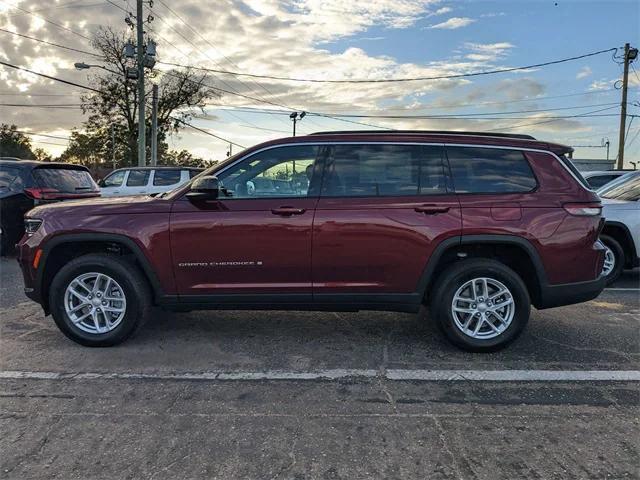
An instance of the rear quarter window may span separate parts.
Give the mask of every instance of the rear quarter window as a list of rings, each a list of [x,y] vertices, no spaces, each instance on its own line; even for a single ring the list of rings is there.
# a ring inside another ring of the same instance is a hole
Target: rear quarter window
[[[57,168],[37,168],[32,172],[36,182],[41,188],[51,188],[63,193],[76,193],[86,191],[97,191],[98,188],[88,171],[79,169]]]
[[[0,166],[0,188],[9,189],[19,189],[22,184],[22,178],[20,174],[20,169],[12,167]]]
[[[156,170],[154,174],[153,185],[156,186],[165,186],[174,185],[180,182],[181,176],[181,170]]]
[[[537,181],[523,152],[517,150],[471,147],[447,147],[446,151],[453,179],[454,186],[456,193],[521,193],[533,191],[537,186]]]

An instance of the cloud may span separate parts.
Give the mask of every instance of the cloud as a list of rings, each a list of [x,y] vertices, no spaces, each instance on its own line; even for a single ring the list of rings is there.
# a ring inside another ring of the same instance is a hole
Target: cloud
[[[453,9],[449,7],[442,7],[426,15],[427,18],[430,17],[442,15],[448,13],[450,13]]]
[[[519,78],[517,79],[505,79],[498,82],[497,89],[505,95],[508,100],[513,100],[518,101],[542,95],[545,92],[546,88],[541,82],[531,78]]]
[[[592,82],[587,90],[592,91],[606,90],[612,87],[613,82],[611,80],[605,79],[600,79],[602,80],[597,80]]]
[[[589,66],[585,66],[577,73],[576,78],[577,79],[582,79],[588,77],[592,75],[592,70]]]
[[[453,17],[443,22],[429,26],[428,29],[456,29],[460,28],[465,27],[477,21],[476,20],[468,17]]]
[[[487,44],[474,43],[470,42],[466,42],[464,45],[465,48],[472,51],[474,53],[467,54],[465,57],[473,61],[484,62],[494,61],[507,55],[510,50],[514,48],[514,45],[508,42],[502,42]]]

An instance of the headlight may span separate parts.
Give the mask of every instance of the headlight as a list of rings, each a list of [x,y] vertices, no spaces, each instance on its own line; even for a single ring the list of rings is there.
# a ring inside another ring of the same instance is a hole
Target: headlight
[[[25,232],[27,236],[31,236],[36,233],[38,229],[39,229],[43,222],[41,219],[37,219],[29,218],[24,220],[24,226]]]

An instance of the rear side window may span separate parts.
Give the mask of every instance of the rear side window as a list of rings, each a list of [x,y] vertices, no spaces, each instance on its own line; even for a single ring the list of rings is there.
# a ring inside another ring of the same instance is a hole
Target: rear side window
[[[0,166],[0,188],[7,188],[20,187],[22,183],[20,174],[20,170],[12,167]]]
[[[126,182],[127,186],[146,186],[148,182],[150,174],[150,170],[130,170],[129,175]]]
[[[410,196],[446,193],[446,180],[444,174],[441,148],[415,145],[362,144],[364,145],[336,145],[327,162],[323,180],[322,196]]]
[[[598,176],[589,177],[587,180],[592,189],[597,189],[603,186],[613,180],[619,177],[615,175],[600,175]]]
[[[181,170],[156,170],[154,176],[153,185],[158,186],[165,186],[177,184],[180,180],[181,176]]]
[[[454,186],[457,193],[515,193],[528,192],[537,187],[537,181],[522,151],[514,150],[487,148],[461,147],[448,147],[446,151],[452,174]]]
[[[98,190],[97,186],[88,171],[77,169],[53,168],[37,168],[32,172],[36,182],[41,188],[49,188],[54,189],[59,192],[70,193],[76,193],[86,191],[93,191]]]
[[[189,170],[189,174],[190,178],[193,178],[203,172],[201,171],[203,170]]]

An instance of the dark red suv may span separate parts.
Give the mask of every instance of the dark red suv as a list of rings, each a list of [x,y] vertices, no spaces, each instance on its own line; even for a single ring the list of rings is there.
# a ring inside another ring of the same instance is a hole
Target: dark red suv
[[[413,131],[369,132],[332,132],[277,140],[257,145],[200,174],[187,185],[155,197],[108,198],[64,203],[37,208],[27,213],[27,232],[18,246],[27,295],[42,305],[68,337],[87,346],[110,346],[125,340],[143,323],[153,305],[176,310],[206,309],[379,310],[417,312],[424,303],[449,339],[462,348],[477,351],[495,350],[515,339],[527,324],[531,304],[540,309],[586,301],[597,296],[605,286],[601,273],[604,249],[597,239],[602,225],[600,201],[564,155],[572,149],[521,135]]]

